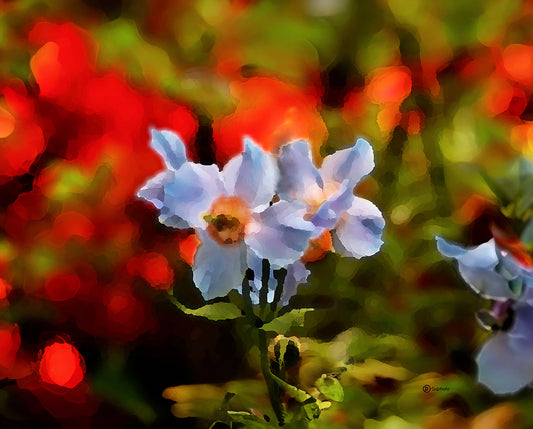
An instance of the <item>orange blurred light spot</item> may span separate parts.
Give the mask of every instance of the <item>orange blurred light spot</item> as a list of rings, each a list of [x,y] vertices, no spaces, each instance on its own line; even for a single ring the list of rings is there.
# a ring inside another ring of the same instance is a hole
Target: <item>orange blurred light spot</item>
[[[0,138],[4,138],[10,135],[14,131],[15,127],[15,119],[11,113],[0,106]]]
[[[457,219],[460,223],[464,224],[468,224],[472,222],[484,213],[491,204],[485,197],[475,194],[470,196],[458,210],[457,213]]]
[[[378,113],[377,118],[378,127],[383,134],[387,134],[396,126],[400,123],[401,119],[401,115],[398,105],[389,105],[391,106],[386,106]]]
[[[412,85],[410,70],[406,67],[402,66],[393,66],[376,69],[366,89],[367,94],[371,101],[377,104],[400,103],[410,94]]]
[[[524,124],[516,125],[511,130],[510,142],[513,147],[518,150],[525,154],[529,155],[533,154],[533,127],[529,122]]]
[[[370,102],[367,96],[361,91],[353,91],[345,96],[342,111],[342,116],[344,120],[349,124],[358,124],[366,114]]]
[[[40,363],[39,372],[43,381],[52,384],[69,388],[73,388],[83,380],[84,376],[83,360],[77,349],[70,344],[65,343],[56,342],[45,348]]]
[[[493,116],[497,115],[506,111],[513,97],[513,87],[505,80],[499,79],[489,80],[487,91],[484,97],[484,102],[487,109]]]
[[[411,111],[408,115],[408,120],[407,131],[409,135],[416,135],[420,133],[422,122],[422,114],[416,111]]]
[[[531,71],[533,70],[533,46],[531,46],[520,44],[513,44],[506,47],[503,53],[503,64],[504,68],[512,79],[520,83],[527,85],[533,85],[533,75]]]

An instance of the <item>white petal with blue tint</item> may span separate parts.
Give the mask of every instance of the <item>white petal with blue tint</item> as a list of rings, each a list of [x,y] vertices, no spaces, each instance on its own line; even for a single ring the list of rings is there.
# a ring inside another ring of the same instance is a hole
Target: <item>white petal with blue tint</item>
[[[318,193],[323,189],[323,181],[318,170],[313,163],[308,141],[296,141],[286,145],[281,148],[279,160],[279,167],[281,175],[279,185],[279,194],[282,198],[290,200],[297,199],[303,199],[305,195],[314,191]]]
[[[205,165],[190,163],[185,163],[179,170],[175,172],[173,181],[167,184],[164,189],[164,207],[168,208],[168,213],[177,216],[185,221],[189,227],[201,227],[205,226],[205,222],[202,217],[208,210],[216,198],[226,193],[220,177],[220,172],[215,165]]]
[[[381,238],[385,222],[383,217],[379,209],[374,204],[367,200],[358,197],[354,197],[351,207],[344,213],[339,222],[333,235],[333,238],[335,250],[356,258],[360,258],[366,256],[370,256],[378,252],[383,243]]]
[[[232,289],[240,289],[246,268],[246,249],[244,243],[233,246],[223,246],[212,240],[206,232],[201,230],[198,232],[201,243],[196,253],[193,268],[193,281],[200,291],[206,300],[225,295]]]
[[[533,381],[533,345],[524,339],[512,337],[503,332],[499,332],[487,341],[482,347],[476,359],[478,367],[478,380],[496,394],[510,394],[515,393]]]
[[[257,210],[267,207],[275,194],[279,178],[279,171],[274,157],[263,150],[255,143],[247,137],[244,142],[244,153],[233,158],[226,164],[222,172],[223,178],[228,194],[237,196],[247,203],[250,209]]]
[[[173,172],[167,170],[160,173],[155,176],[147,181],[144,186],[139,189],[137,193],[137,196],[153,204],[157,209],[161,209],[164,205],[164,186],[173,181],[174,176]]]
[[[308,245],[308,241],[313,235],[315,231],[314,225],[304,219],[305,207],[297,202],[280,201],[259,214],[255,215],[246,232],[245,243],[261,258],[265,258],[275,265],[286,266],[298,260],[303,254]]]
[[[310,220],[315,226],[328,230],[334,228],[339,220],[340,216],[350,208],[354,201],[353,188],[348,181],[344,181],[341,185],[339,190],[321,204]],[[317,233],[320,234],[322,230]]]
[[[158,130],[154,128],[150,128],[151,137],[150,146],[160,154],[169,170],[177,170],[187,161],[184,143],[179,137],[178,135],[171,131],[167,130]]]
[[[310,272],[300,260],[298,260],[292,264],[287,267],[287,273],[284,284],[283,293],[281,299],[282,304],[287,304],[292,296],[296,294],[297,288],[300,284],[304,284],[307,282],[307,278]]]
[[[437,245],[438,250],[442,255],[456,259],[463,264],[471,267],[486,268],[494,268],[499,262],[498,256],[496,250],[494,239],[480,245],[468,248],[463,247],[457,244],[444,239],[440,237],[436,237]]]
[[[333,154],[326,157],[323,162],[320,172],[325,182],[342,182],[347,179],[351,184],[353,188],[362,178],[370,173],[374,167],[374,156],[372,148],[369,142],[360,137],[352,147],[338,151]]]
[[[507,334],[512,337],[525,339],[533,346],[533,333],[532,329],[533,325],[533,307],[525,302],[520,301],[514,305],[514,321],[512,327]]]
[[[440,253],[447,257],[457,259],[459,272],[467,284],[477,293],[486,298],[493,299],[499,299],[516,298],[509,285],[509,281],[516,276],[514,274],[507,277],[496,271],[496,268],[501,261],[501,257],[499,258],[494,239],[477,246],[466,248],[446,240],[440,237],[436,237],[437,247]],[[506,264],[508,271],[514,269],[508,260]]]
[[[458,265],[459,272],[467,284],[478,294],[489,299],[501,299],[516,298],[509,286],[509,281],[492,269],[474,267],[463,264],[460,261]]]

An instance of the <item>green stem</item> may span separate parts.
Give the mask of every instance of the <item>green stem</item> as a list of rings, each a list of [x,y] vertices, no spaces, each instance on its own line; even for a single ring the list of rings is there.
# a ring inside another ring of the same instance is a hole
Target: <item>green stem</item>
[[[283,288],[287,272],[288,271],[284,268],[278,270],[274,270],[273,275],[277,281],[277,285],[275,291],[274,297],[271,303],[271,307],[272,319],[277,310],[277,306],[281,298],[283,292]]]
[[[260,316],[263,320],[265,308],[267,304],[268,292],[269,287],[268,286],[270,275],[270,262],[266,259],[262,259],[262,268],[261,283],[262,285],[259,293],[260,311]]]
[[[283,409],[279,395],[279,389],[270,368],[270,360],[268,354],[268,348],[266,334],[262,329],[257,329],[258,345],[260,352],[260,359],[262,372],[266,383],[272,408],[278,421],[279,426],[284,425]]]
[[[277,384],[270,369],[270,360],[268,354],[268,345],[265,331],[261,330],[262,320],[258,319],[253,310],[253,305],[250,296],[250,290],[249,281],[254,280],[254,274],[252,270],[248,269],[242,283],[242,295],[244,299],[245,312],[252,328],[255,332],[254,338],[257,346],[260,352],[260,360],[261,368],[267,387],[272,408],[278,421],[279,426],[284,425],[283,408],[279,396],[279,392]],[[265,268],[265,264],[263,264],[263,273]],[[268,278],[267,280],[267,288],[268,286]],[[266,298],[265,303],[266,306]]]

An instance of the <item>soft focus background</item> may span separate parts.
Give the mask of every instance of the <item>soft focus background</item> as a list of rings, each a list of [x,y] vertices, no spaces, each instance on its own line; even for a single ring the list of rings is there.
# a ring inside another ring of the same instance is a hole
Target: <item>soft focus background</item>
[[[290,302],[291,307],[317,307],[305,315],[305,325],[283,332],[299,341],[301,358],[287,374],[291,382],[311,391],[322,373],[336,374],[344,388],[344,400],[323,412],[312,428],[417,429],[508,429],[533,426],[533,397],[529,389],[511,397],[498,397],[476,383],[475,353],[489,334],[477,325],[474,312],[489,305],[469,291],[452,264],[436,253],[435,234],[472,245],[491,238],[491,225],[511,240],[520,235],[525,246],[533,245],[533,169],[529,161],[533,152],[533,1],[312,0],[145,0],[2,0],[0,12],[0,428],[71,427],[83,428],[210,427],[227,391],[239,391],[242,409],[268,407],[257,360],[239,321],[213,322],[184,315],[169,302],[167,291],[192,308],[204,302],[191,281],[190,263],[197,242],[190,231],[171,230],[157,223],[157,211],[133,196],[140,185],[163,168],[161,159],[148,147],[148,126],[169,128],[181,134],[194,161],[223,164],[242,149],[242,135],[249,135],[270,151],[297,137],[311,140],[316,161],[364,135],[374,145],[377,169],[357,187],[357,193],[376,203],[387,220],[382,251],[374,257],[356,261],[330,253],[309,264],[311,279]],[[181,385],[170,400],[162,397],[164,388]]]

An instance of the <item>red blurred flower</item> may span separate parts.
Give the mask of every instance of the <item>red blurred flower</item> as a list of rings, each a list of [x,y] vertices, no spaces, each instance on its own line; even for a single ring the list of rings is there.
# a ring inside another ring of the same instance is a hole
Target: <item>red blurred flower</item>
[[[44,287],[48,298],[54,301],[64,301],[72,298],[79,292],[81,285],[81,279],[74,273],[69,273],[59,272],[48,276]]]
[[[2,303],[7,303],[7,298],[12,290],[12,286],[6,281],[4,279],[0,278],[0,305],[1,307]]]
[[[44,349],[39,366],[39,374],[44,382],[68,388],[74,388],[83,380],[85,372],[85,365],[82,357],[76,348],[70,344],[65,342],[56,341]]]
[[[71,110],[75,109],[80,100],[78,96],[93,71],[96,51],[95,46],[92,46],[90,36],[85,31],[71,23],[57,24],[46,22],[38,22],[29,34],[29,41],[42,46],[31,59],[30,64],[33,74],[39,85],[41,96],[59,100]]]
[[[174,274],[172,268],[169,266],[168,261],[163,255],[153,252],[149,252],[141,256],[132,258],[128,263],[127,268],[128,272],[132,275],[138,275],[142,277],[153,287],[157,289],[168,289],[172,284],[174,280]]]
[[[48,118],[47,129],[51,138],[61,132],[60,140],[67,145],[58,154],[94,170],[103,164],[109,165],[115,180],[105,196],[109,204],[122,205],[125,200],[132,198],[138,187],[150,177],[163,168],[162,161],[149,146],[148,127],[153,126],[168,128],[178,133],[190,147],[197,129],[196,119],[189,109],[164,98],[156,93],[131,87],[123,75],[115,72],[101,73],[96,71],[95,46],[86,32],[73,24],[55,24],[40,21],[30,33],[30,41],[42,46],[32,58],[31,67],[40,91],[41,97],[56,105],[56,111],[46,105],[43,114],[54,116]]]
[[[19,350],[21,343],[20,333],[18,325],[5,322],[0,322],[0,379],[6,377],[10,376],[15,365],[17,353]]]
[[[13,177],[27,173],[31,165],[38,155],[43,152],[45,147],[43,134],[39,126],[35,124],[33,116],[34,108],[34,102],[28,98],[24,85],[19,81],[9,82],[9,87],[0,88],[0,93],[5,97],[0,102],[0,184],[6,183]]]
[[[328,135],[327,130],[318,110],[320,101],[320,96],[316,91],[308,90],[269,77],[255,77],[246,80],[233,82],[231,86],[232,95],[238,100],[236,110],[230,115],[223,117],[215,118],[213,125],[213,138],[215,143],[216,159],[218,163],[223,164],[231,157],[243,150],[243,136],[249,136],[265,149],[274,152],[282,145],[296,139],[308,139],[318,154],[318,149]]]

